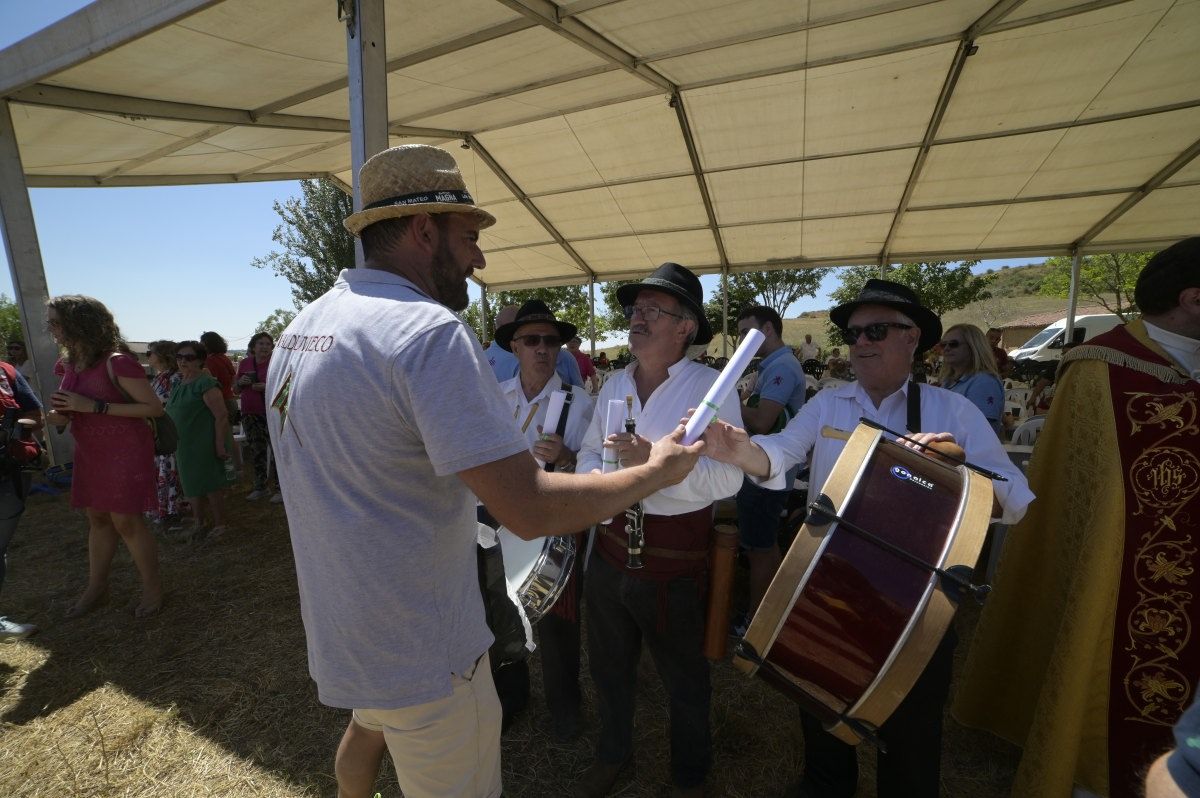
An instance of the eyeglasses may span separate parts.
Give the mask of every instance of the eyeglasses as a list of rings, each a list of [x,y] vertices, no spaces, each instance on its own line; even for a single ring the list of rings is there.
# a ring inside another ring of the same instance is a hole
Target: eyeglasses
[[[635,314],[640,315],[643,320],[648,323],[652,323],[658,319],[661,315],[665,315],[679,319],[687,318],[684,315],[666,311],[659,307],[654,305],[631,305],[624,306],[623,310],[626,320],[632,320]]]
[[[854,326],[840,329],[840,333],[843,340],[847,345],[855,345],[861,335],[865,334],[868,340],[874,342],[882,341],[888,336],[890,328],[905,329],[912,329],[913,325],[891,322],[877,322],[860,327]]]
[[[543,343],[550,348],[557,348],[562,344],[562,340],[559,336],[551,334],[546,335],[526,334],[528,335],[516,336],[511,340],[520,342],[524,345],[533,348]]]
[[[962,345],[963,342],[958,340],[945,340],[940,342],[940,345],[945,349],[955,349]]]
[[[200,359],[199,355],[193,354],[177,353],[174,358],[178,361],[192,362]]]

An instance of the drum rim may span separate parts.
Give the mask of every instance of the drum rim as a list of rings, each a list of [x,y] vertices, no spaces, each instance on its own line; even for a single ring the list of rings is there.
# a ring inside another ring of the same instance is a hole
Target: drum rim
[[[535,623],[548,612],[561,595],[572,576],[572,568],[576,554],[575,541],[569,536],[550,536],[545,538],[541,551],[533,563],[529,572],[518,589],[514,591],[531,625]],[[550,559],[550,553],[556,550],[562,551],[560,559],[555,563],[559,570],[559,578],[551,579],[541,572],[543,567]],[[547,585],[542,596],[534,596],[535,586]]]

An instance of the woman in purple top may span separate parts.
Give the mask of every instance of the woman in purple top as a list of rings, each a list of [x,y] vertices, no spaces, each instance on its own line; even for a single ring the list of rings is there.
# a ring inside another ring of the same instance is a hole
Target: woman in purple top
[[[990,346],[984,334],[978,327],[968,324],[959,324],[951,327],[944,333],[941,342],[943,364],[940,376],[940,386],[963,395],[979,408],[998,436],[1002,438],[1002,418],[1004,410],[1004,390]]]
[[[160,610],[162,599],[156,544],[142,514],[158,510],[153,436],[145,418],[162,416],[164,409],[136,358],[118,351],[123,340],[111,313],[100,301],[86,296],[68,295],[53,298],[47,303],[46,325],[53,338],[66,351],[54,369],[63,379],[51,398],[52,410],[46,418],[61,429],[70,423],[75,445],[71,506],[85,510],[89,523],[89,575],[86,590],[67,613],[68,618],[81,616],[101,604],[107,595],[109,571],[119,540],[128,548],[142,579],[142,597],[133,609],[136,617],[146,617]]]
[[[248,356],[239,363],[233,389],[240,397],[241,403],[242,425],[254,474],[253,490],[246,496],[247,500],[258,500],[268,492],[267,454],[271,446],[267,430],[265,388],[269,364],[274,345],[272,336],[266,332],[259,332],[252,337],[248,345]],[[270,500],[277,503],[281,497],[277,489]]]

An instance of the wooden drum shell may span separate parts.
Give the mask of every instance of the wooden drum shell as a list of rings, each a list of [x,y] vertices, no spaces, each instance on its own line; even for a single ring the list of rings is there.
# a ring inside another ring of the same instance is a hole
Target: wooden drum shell
[[[863,737],[841,719],[843,715],[874,729],[882,724],[910,691],[952,621],[955,607],[935,574],[834,523],[802,526],[746,632],[745,641],[763,660],[763,666],[737,655],[733,663],[747,673],[758,673],[820,718],[832,734],[853,745]],[[992,502],[991,481],[964,467],[951,467],[884,438],[879,430],[861,424],[850,437],[821,492],[831,500],[838,516],[940,568],[975,562],[986,534]]]

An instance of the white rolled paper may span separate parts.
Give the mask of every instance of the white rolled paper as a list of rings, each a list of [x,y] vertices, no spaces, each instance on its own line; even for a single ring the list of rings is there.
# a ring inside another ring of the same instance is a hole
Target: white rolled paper
[[[607,440],[608,436],[622,432],[624,428],[624,421],[626,417],[627,407],[624,400],[608,400],[605,419],[604,439],[602,443]],[[602,473],[610,473],[618,469],[619,463],[617,453],[613,448],[601,448]]]
[[[707,427],[716,417],[722,405],[726,400],[759,348],[765,337],[761,331],[751,328],[742,340],[737,349],[686,425],[682,441],[683,445],[690,445],[700,438]]]
[[[624,431],[624,421],[626,417],[627,406],[624,400],[614,400],[610,399],[606,408],[604,435],[602,442],[607,441],[608,436]],[[619,466],[619,460],[615,449],[601,447],[601,471],[606,474],[615,471]],[[611,524],[612,518],[603,520],[603,524]]]
[[[551,393],[544,422],[542,426],[542,430],[543,434],[555,434],[560,419],[566,396],[566,392],[562,390],[556,390]],[[546,464],[542,460],[535,458],[541,468]]]

